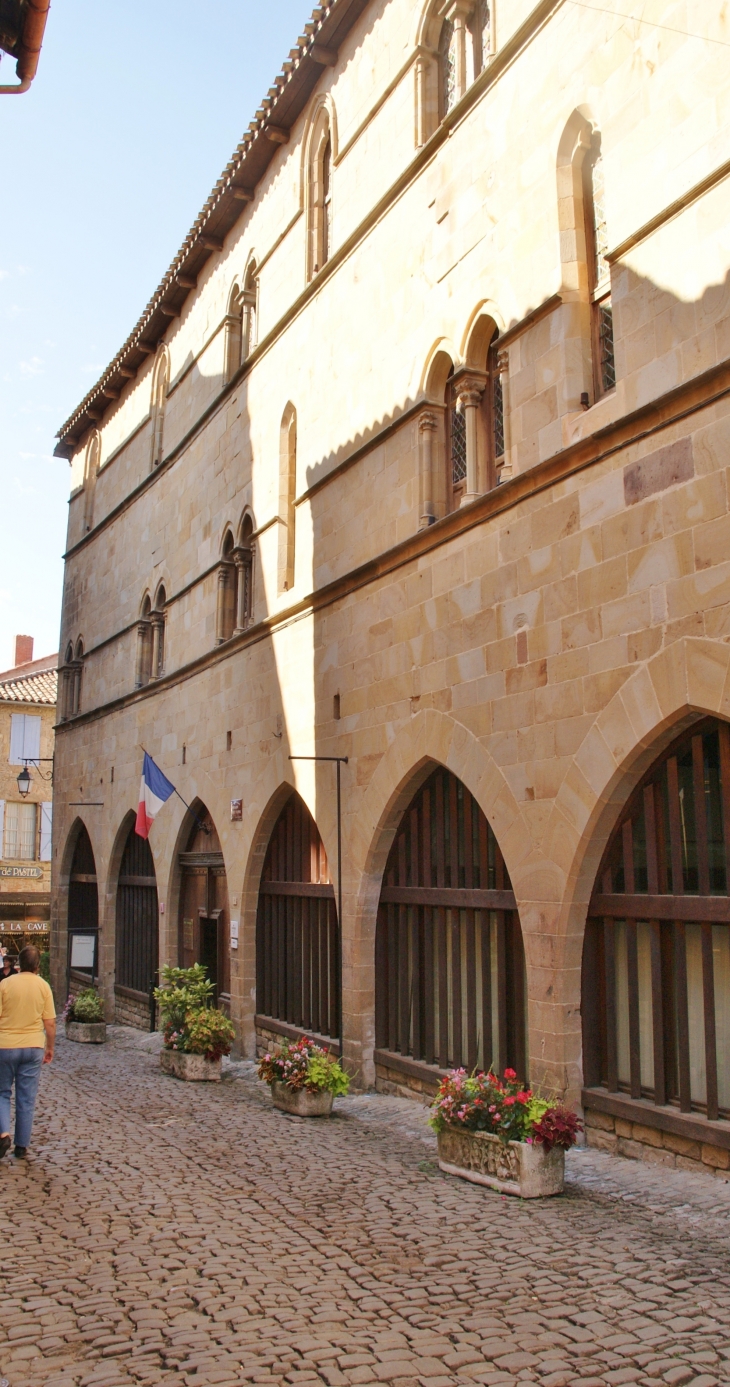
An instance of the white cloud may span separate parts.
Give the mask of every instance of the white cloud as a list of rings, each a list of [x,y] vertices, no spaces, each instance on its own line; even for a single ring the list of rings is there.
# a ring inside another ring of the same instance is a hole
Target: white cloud
[[[20,371],[22,375],[29,376],[36,376],[43,373],[43,360],[36,356],[32,356],[29,361],[20,361]]]

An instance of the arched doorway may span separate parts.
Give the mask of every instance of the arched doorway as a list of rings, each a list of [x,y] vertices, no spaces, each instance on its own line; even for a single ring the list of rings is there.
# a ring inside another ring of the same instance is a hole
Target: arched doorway
[[[68,965],[70,978],[84,985],[94,982],[98,975],[98,892],[95,859],[88,832],[85,826],[81,824],[74,850],[69,881],[68,916]]]
[[[214,984],[217,1004],[227,1010],[230,1006],[230,981],[229,918],[226,872],[219,838],[207,809],[198,805],[185,850],[179,854],[181,881],[179,924],[179,955],[183,967],[189,967],[198,961],[206,967],[210,979]]]
[[[259,892],[256,949],[257,971],[257,1028],[267,1030],[289,1026],[323,1036],[334,1045],[340,1027],[339,942],[336,906],[325,850],[315,822],[299,795],[294,792],[289,798],[273,830],[266,855]]]
[[[584,1081],[589,1089],[705,1114],[710,1120],[730,1116],[730,728],[716,719],[706,719],[674,742],[655,762],[631,797],[603,855],[589,907],[583,955],[582,998]]]
[[[115,990],[117,1020],[143,1027],[149,1023],[150,989],[157,981],[158,957],[158,901],[155,868],[149,842],[138,835],[131,822],[122,857],[116,897]]]
[[[409,1073],[418,1065],[502,1071],[508,1065],[526,1080],[526,994],[524,952],[515,899],[496,838],[475,798],[454,775],[440,766],[430,775],[405,812],[387,862],[380,898],[376,938],[376,1061],[397,1069],[397,1059],[406,1060]]]

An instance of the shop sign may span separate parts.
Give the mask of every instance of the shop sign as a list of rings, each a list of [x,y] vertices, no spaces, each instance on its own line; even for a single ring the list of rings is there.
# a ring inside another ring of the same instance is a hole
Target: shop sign
[[[43,879],[43,869],[39,867],[15,867],[0,867],[0,878],[6,878]]]
[[[0,922],[0,933],[46,933],[50,931],[50,926],[48,922],[29,921],[16,921]]]

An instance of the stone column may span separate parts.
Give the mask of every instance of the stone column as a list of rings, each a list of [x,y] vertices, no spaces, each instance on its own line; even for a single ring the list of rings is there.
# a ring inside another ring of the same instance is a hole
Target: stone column
[[[145,620],[138,623],[137,632],[137,640],[135,674],[135,687],[138,688],[142,686],[144,678],[144,665],[145,645],[147,634],[148,624]]]
[[[152,620],[152,653],[150,679],[153,680],[159,678],[161,658],[161,641],[163,622],[162,616],[155,616]]]
[[[77,715],[80,709],[81,675],[81,665],[76,662],[73,668],[71,710],[71,716]]]
[[[421,488],[421,513],[419,519],[419,531],[433,524],[436,518],[434,496],[434,441],[438,426],[438,417],[434,412],[429,411],[420,416],[418,423]]]
[[[465,416],[466,434],[466,462],[467,468],[466,489],[461,501],[462,506],[471,502],[479,495],[478,438],[478,421],[477,416],[484,383],[476,378],[467,377],[458,385],[458,399]]]
[[[215,645],[221,644],[225,640],[224,628],[226,600],[228,581],[228,564],[222,561],[218,568],[217,583],[216,628]]]

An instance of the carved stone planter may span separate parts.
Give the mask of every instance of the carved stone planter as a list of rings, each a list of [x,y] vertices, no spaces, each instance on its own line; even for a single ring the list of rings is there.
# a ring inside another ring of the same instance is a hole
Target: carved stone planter
[[[286,1112],[303,1117],[312,1117],[329,1116],[332,1110],[333,1102],[333,1094],[327,1090],[312,1092],[305,1089],[295,1090],[282,1083],[274,1082],[271,1086],[272,1099],[274,1106]]]
[[[106,1041],[106,1022],[87,1023],[67,1021],[65,1025],[65,1033],[68,1040],[80,1043],[101,1044]]]
[[[160,1064],[162,1071],[174,1077],[187,1081],[201,1082],[221,1082],[221,1059],[209,1060],[203,1055],[198,1055],[164,1049],[160,1053]]]
[[[564,1186],[565,1153],[562,1147],[554,1147],[548,1154],[542,1145],[512,1141],[505,1145],[495,1136],[482,1132],[472,1132],[450,1128],[438,1134],[439,1167],[442,1171],[497,1190],[525,1198],[536,1198],[561,1194]]]

